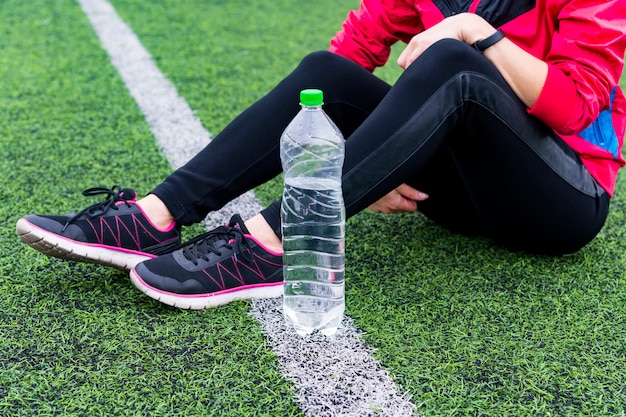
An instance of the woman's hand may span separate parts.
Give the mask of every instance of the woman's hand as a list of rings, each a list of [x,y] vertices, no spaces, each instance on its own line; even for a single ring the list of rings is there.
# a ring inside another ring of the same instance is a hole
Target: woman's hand
[[[484,51],[484,56],[495,66],[522,102],[529,108],[533,107],[543,89],[548,73],[548,67],[547,63],[533,56],[506,38]],[[398,65],[404,69],[408,68],[426,49],[436,42],[445,38],[456,39],[470,45],[495,33],[496,29],[480,16],[470,13],[461,13],[445,19],[439,23],[413,37],[398,59]]]
[[[410,212],[416,212],[418,209],[418,202],[426,200],[428,195],[406,184],[402,184],[384,196],[376,202],[369,206],[372,211],[387,214]]]
[[[470,44],[487,37],[496,32],[496,29],[480,16],[470,13],[461,13],[445,19],[436,25],[414,36],[399,57],[397,62],[399,66],[405,69],[429,47],[436,42],[442,39],[455,39]]]

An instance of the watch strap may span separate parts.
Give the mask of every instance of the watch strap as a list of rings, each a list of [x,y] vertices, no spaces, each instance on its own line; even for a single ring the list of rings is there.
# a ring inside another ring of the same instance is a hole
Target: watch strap
[[[484,39],[476,42],[472,45],[476,50],[482,54],[487,49],[495,44],[501,40],[506,36],[503,31],[499,29],[495,33]]]

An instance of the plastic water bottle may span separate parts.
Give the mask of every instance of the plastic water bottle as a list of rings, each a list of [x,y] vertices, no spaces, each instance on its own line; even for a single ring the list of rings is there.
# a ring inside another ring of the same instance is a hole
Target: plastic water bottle
[[[342,170],[344,158],[344,141],[341,133],[322,109],[323,95],[321,90],[310,89],[301,91],[300,98],[301,110],[288,126],[281,137],[280,152],[284,175],[284,187],[281,212],[282,221],[284,277],[283,310],[287,324],[293,326],[298,334],[305,335],[317,330],[327,335],[334,335],[342,319],[345,307],[344,281],[345,227],[345,212],[341,187]]]

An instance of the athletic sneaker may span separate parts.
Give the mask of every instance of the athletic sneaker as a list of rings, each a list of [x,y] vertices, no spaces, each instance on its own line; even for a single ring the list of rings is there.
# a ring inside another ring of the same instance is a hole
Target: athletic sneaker
[[[21,240],[37,250],[47,255],[69,260],[97,263],[121,269],[129,270],[140,262],[172,251],[181,247],[180,228],[173,223],[165,231],[155,227],[136,203],[136,193],[131,189],[115,186],[111,189],[103,188],[93,188],[83,191],[83,196],[108,195],[105,200],[90,206],[79,212],[61,216],[39,215],[29,215],[17,221],[16,228]]]
[[[282,272],[282,255],[266,248],[250,234],[239,215],[234,215],[227,226],[222,226],[200,236],[181,249],[169,254],[138,264],[130,273],[131,281],[148,296],[168,305],[186,309],[201,309],[219,306],[236,300],[268,298],[281,296],[283,287]]]

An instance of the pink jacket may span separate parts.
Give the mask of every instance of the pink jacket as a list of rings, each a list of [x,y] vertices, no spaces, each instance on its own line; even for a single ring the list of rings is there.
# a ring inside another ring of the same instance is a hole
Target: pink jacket
[[[548,77],[538,100],[528,112],[548,125],[576,151],[589,171],[603,188],[613,196],[618,171],[626,162],[621,154],[626,124],[626,100],[619,84],[623,69],[626,44],[626,0],[387,0],[363,0],[359,9],[350,12],[341,29],[331,41],[330,51],[351,59],[371,71],[387,62],[391,45],[398,41],[408,42],[414,35],[457,13],[468,12],[479,14],[497,28],[501,28],[509,39],[531,54],[547,62],[549,66]]]

